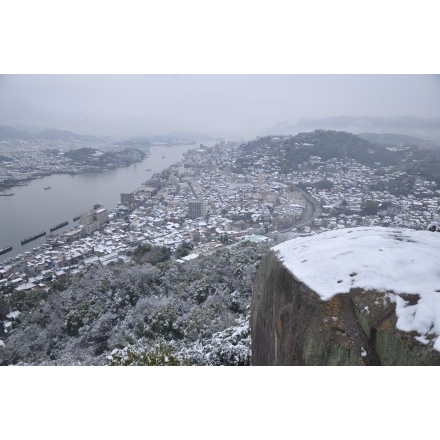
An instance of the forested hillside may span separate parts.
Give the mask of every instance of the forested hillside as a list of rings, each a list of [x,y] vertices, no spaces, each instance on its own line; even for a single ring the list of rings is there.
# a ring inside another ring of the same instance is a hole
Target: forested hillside
[[[3,308],[10,318],[0,315],[0,321],[12,322],[3,332],[4,345],[0,346],[0,364],[69,365],[251,365],[249,318],[249,308],[255,271],[262,256],[267,250],[267,245],[246,242],[235,247],[225,248],[185,263],[152,261],[155,265],[146,262],[90,267],[86,273],[67,278],[54,284],[47,293],[43,291],[31,294],[13,294]]]
[[[373,143],[351,133],[331,130],[316,130],[312,132],[300,133],[294,136],[273,136],[263,137],[242,146],[242,155],[236,162],[236,171],[244,173],[251,167],[258,163],[266,156],[271,157],[281,172],[286,173],[296,170],[313,156],[319,157],[323,160],[336,159],[353,159],[364,165],[370,166],[375,165],[387,166],[399,164],[405,157],[405,152],[388,150],[384,145]]]

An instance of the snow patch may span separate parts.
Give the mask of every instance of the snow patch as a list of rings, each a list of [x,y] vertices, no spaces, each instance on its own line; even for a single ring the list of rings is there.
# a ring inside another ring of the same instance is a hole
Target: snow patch
[[[329,300],[338,293],[349,293],[351,288],[388,292],[387,297],[396,304],[397,329],[407,332],[415,331],[425,340],[431,334],[430,340],[434,340],[433,348],[440,351],[440,268],[439,264],[440,246],[440,234],[424,231],[378,227],[360,227],[326,232],[308,237],[299,237],[272,247],[288,270],[318,294],[322,300]],[[416,304],[409,305],[399,294],[414,294],[420,297]]]
[[[6,315],[6,318],[11,319],[15,319],[20,315],[20,311],[16,310],[17,311],[12,311]]]

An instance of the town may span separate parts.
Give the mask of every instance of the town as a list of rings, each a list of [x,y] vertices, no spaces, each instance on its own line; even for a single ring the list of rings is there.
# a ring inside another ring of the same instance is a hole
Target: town
[[[235,142],[220,142],[211,147],[203,145],[187,151],[183,160],[160,172],[131,193],[121,195],[121,201],[115,209],[96,205],[79,217],[73,228],[66,232],[50,234],[44,246],[3,261],[0,267],[0,292],[7,294],[13,291],[49,290],[50,283],[68,274],[77,274],[91,266],[130,262],[138,247],[147,245],[169,250],[171,257],[181,263],[225,246],[232,246],[246,240],[256,241],[271,240],[277,242],[300,235],[317,233],[327,230],[358,226],[383,226],[425,229],[440,220],[439,211],[440,190],[435,182],[378,165],[366,166],[351,158],[323,160],[320,156],[311,156],[292,171],[283,173],[281,160],[273,152],[281,149],[285,138],[273,136],[264,139],[251,153]],[[242,165],[244,155],[248,164],[245,170]],[[401,185],[411,178],[411,185]]]
[[[4,140],[0,141],[0,189],[11,188],[15,186],[26,185],[31,180],[54,174],[68,174],[73,175],[88,172],[99,172],[106,171],[142,160],[149,152],[149,145],[139,145],[136,149],[127,147],[108,139],[95,139],[85,140],[68,138],[54,141],[40,139],[22,140],[24,139]]]

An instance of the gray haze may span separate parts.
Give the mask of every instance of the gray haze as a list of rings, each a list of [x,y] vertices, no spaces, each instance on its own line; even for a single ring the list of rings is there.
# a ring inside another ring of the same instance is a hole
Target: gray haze
[[[125,136],[165,134],[175,131],[190,131],[228,138],[240,137],[250,138],[262,134],[270,127],[282,121],[294,122],[300,118],[323,118],[331,116],[370,116],[377,117],[410,116],[429,118],[440,118],[440,75],[317,75],[6,75],[0,76],[0,124],[26,128],[53,128],[73,131],[80,134],[115,135]]]

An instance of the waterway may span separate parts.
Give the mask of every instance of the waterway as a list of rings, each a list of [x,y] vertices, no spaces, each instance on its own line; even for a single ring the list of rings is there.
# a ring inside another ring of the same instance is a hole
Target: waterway
[[[0,262],[17,255],[30,250],[45,243],[47,237],[43,237],[21,246],[21,240],[45,231],[49,234],[51,228],[65,221],[69,222],[68,226],[57,231],[62,232],[73,226],[73,218],[93,208],[94,204],[99,204],[111,211],[120,200],[120,193],[131,193],[138,188],[146,181],[152,177],[153,173],[162,171],[182,159],[185,152],[190,149],[197,148],[197,145],[176,145],[172,146],[150,146],[151,154],[142,161],[129,166],[106,172],[85,173],[76,175],[58,174],[30,181],[27,186],[19,186],[8,189],[15,195],[8,197],[0,197],[0,249],[12,246],[12,251],[0,256]]]

